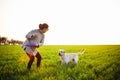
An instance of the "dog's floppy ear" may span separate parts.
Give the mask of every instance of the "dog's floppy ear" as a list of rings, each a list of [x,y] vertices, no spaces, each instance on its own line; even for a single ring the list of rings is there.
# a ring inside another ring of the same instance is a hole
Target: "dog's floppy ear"
[[[62,53],[65,53],[67,51],[63,50]]]

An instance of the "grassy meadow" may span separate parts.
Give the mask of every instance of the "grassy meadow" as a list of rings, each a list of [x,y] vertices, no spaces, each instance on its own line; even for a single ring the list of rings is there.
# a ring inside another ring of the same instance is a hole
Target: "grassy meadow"
[[[120,80],[120,45],[80,45],[82,46],[74,45],[54,45],[52,46],[48,45],[43,46],[38,49],[42,57],[41,65],[40,68],[36,68],[36,58],[32,66],[30,71],[29,71],[26,69],[29,59],[25,53],[19,45],[1,45],[0,48],[0,80]],[[78,64],[74,64],[72,63],[61,65],[60,60],[60,58],[58,54],[58,50],[61,49],[65,49],[67,53],[72,52],[77,52],[81,50],[83,48],[87,49],[83,55],[79,55],[79,60]]]

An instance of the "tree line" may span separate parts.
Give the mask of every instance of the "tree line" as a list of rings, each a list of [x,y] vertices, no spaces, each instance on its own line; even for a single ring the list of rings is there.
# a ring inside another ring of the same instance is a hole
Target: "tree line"
[[[0,35],[0,45],[19,45],[23,44],[23,41],[11,39],[11,41],[10,39],[9,41],[7,37],[1,37]]]

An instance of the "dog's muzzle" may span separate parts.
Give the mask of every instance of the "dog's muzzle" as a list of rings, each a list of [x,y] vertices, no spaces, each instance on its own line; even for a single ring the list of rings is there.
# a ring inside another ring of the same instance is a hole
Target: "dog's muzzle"
[[[59,52],[59,56],[63,56],[60,54]]]

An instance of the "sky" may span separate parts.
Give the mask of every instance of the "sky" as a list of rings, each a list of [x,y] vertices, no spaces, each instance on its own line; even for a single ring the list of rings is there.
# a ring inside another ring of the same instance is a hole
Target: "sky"
[[[120,29],[119,31],[120,23],[120,0],[0,0],[0,36],[5,36],[9,38],[7,39],[13,39],[20,40],[24,41],[26,39],[25,37],[27,33],[33,29],[38,29],[38,25],[41,23],[47,23],[49,26],[49,30],[45,35],[45,42],[43,42],[47,45],[61,45],[59,44],[66,45],[86,45],[93,44],[91,45],[98,44],[120,44]]]

